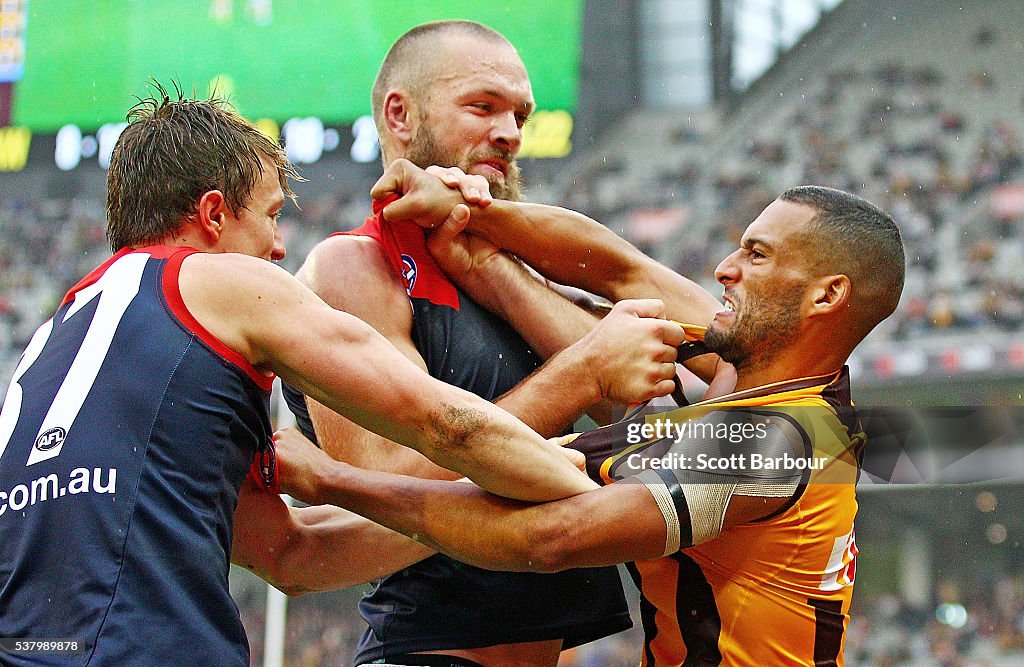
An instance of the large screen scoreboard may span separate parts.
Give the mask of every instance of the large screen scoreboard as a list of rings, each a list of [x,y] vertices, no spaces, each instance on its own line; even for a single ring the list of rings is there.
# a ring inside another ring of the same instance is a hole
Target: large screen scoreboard
[[[340,145],[352,151],[353,159],[376,159],[372,123],[367,122],[370,89],[381,60],[394,40],[409,28],[426,21],[448,18],[468,18],[495,27],[515,44],[528,69],[540,112],[529,126],[523,156],[560,157],[568,153],[577,92],[583,0],[519,0],[503,2],[459,0],[0,0],[0,128],[0,170],[23,167],[32,134],[56,135],[55,161],[63,168],[73,168],[83,160],[95,159],[102,165],[136,96],[147,95],[146,80],[178,81],[185,90],[203,96],[215,89],[228,97],[241,113],[272,135],[283,134],[295,152],[293,159],[307,163]]]

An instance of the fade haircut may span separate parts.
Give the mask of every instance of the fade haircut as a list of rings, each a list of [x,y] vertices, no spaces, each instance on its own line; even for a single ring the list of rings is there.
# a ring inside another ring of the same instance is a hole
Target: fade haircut
[[[112,152],[107,179],[107,238],[113,251],[154,243],[172,233],[197,211],[199,199],[208,191],[219,190],[224,194],[227,206],[236,212],[245,207],[262,173],[262,159],[275,166],[282,189],[294,202],[295,197],[288,180],[302,181],[280,146],[251,125],[215,92],[206,100],[186,98],[180,86],[174,82],[174,98],[156,81],[150,83],[154,96],[140,99],[126,114],[129,124],[120,136]]]
[[[385,57],[372,88],[371,99],[373,117],[379,136],[384,136],[387,130],[383,115],[384,100],[388,91],[397,87],[404,88],[417,100],[421,99],[433,80],[432,71],[435,65],[432,53],[446,36],[456,33],[474,37],[487,41],[504,44],[514,49],[510,42],[502,35],[488,26],[470,20],[443,20],[423,24],[413,28],[401,36],[392,46]]]
[[[889,213],[860,197],[837,189],[818,186],[799,186],[785,191],[778,199],[811,207],[817,212],[803,234],[811,265],[822,275],[845,274],[852,283],[851,305],[863,313],[864,335],[893,312],[898,305],[904,284],[905,270],[904,247],[898,227]]]

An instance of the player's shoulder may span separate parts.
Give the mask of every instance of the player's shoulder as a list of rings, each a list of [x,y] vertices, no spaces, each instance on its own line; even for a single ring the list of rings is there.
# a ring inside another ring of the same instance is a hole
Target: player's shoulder
[[[306,264],[312,262],[325,265],[316,267],[320,270],[326,270],[340,261],[372,264],[385,259],[384,248],[378,239],[370,236],[355,234],[333,234],[315,245],[307,257]]]
[[[316,292],[327,290],[341,282],[365,279],[369,281],[382,279],[394,273],[388,262],[383,245],[376,239],[365,236],[339,234],[331,236],[317,244],[310,252],[297,275],[299,279]]]
[[[377,312],[382,313],[409,309],[407,294],[399,274],[389,262],[383,246],[378,240],[367,236],[338,234],[327,238],[313,248],[296,277],[327,303],[337,309],[344,310],[363,318]]]
[[[274,263],[261,258],[239,253],[218,253],[196,252],[183,259],[178,278],[178,286],[183,297],[191,297],[193,301],[220,302],[236,305],[249,299],[272,299],[275,295],[282,298],[290,298],[301,288],[288,272]]]
[[[224,253],[196,252],[183,259],[181,270],[182,274],[205,279],[216,279],[218,284],[235,285],[241,286],[267,279],[268,276],[276,276],[279,280],[289,274],[274,263],[258,257],[240,253]]]

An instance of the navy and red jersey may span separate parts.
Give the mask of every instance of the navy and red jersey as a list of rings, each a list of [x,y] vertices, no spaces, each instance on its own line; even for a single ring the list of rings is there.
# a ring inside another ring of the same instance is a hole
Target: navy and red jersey
[[[561,639],[568,648],[629,628],[631,624],[616,568],[586,568],[548,575],[492,572],[467,565],[443,555],[436,555],[376,582],[373,590],[360,601],[360,611],[369,626],[361,641],[355,664],[367,663],[407,652],[483,647],[511,643]],[[535,370],[542,362],[509,324],[479,306],[449,281],[428,252],[424,230],[411,222],[385,223],[379,214],[380,202],[362,227],[345,233],[377,239],[394,271],[402,276],[413,311],[412,339],[432,376],[493,401]],[[301,396],[292,395],[288,403],[300,416],[306,408]]]
[[[85,647],[78,653],[1,654],[2,664],[121,665],[249,665],[248,644],[227,584],[233,517],[240,487],[255,453],[272,446],[268,404],[272,380],[214,338],[190,315],[180,296],[177,279],[183,261],[194,249],[162,246],[120,251],[69,291],[53,317],[36,332],[17,367],[0,416],[0,637],[76,639]]]

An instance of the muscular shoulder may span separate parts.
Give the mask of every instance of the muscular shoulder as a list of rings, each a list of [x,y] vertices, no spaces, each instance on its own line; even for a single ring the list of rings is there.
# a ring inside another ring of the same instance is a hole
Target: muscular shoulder
[[[297,277],[327,303],[336,309],[345,311],[362,319],[390,338],[389,330],[393,328],[407,332],[411,327],[411,310],[406,292],[400,276],[389,263],[381,244],[373,238],[352,235],[331,236],[317,245],[309,254]]]
[[[269,261],[242,254],[228,253],[196,253],[183,260],[178,280],[178,288],[186,309],[196,321],[227,347],[237,352],[257,366],[262,359],[253,346],[252,331],[256,329],[271,329],[278,319],[279,313],[323,304],[283,269]]]
[[[184,260],[179,277],[179,282],[184,296],[185,291],[200,293],[229,303],[233,299],[271,292],[279,288],[287,288],[291,277],[282,268],[271,262],[244,254],[232,253],[212,253],[200,252],[191,255]]]

